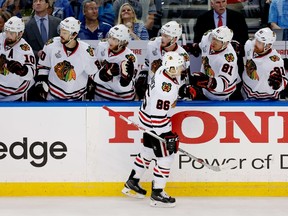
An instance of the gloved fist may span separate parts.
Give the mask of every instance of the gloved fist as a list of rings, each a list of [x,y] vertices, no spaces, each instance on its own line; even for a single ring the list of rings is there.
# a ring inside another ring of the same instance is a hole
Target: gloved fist
[[[211,77],[201,72],[194,72],[192,75],[191,80],[191,84],[202,88],[213,89],[215,89],[217,85],[216,79]]]
[[[192,43],[194,44],[190,43],[187,43],[187,45],[184,45],[182,46],[185,51],[192,54],[193,56],[198,57],[199,57],[200,53],[201,55],[201,50],[198,43]]]
[[[243,56],[244,50],[243,51],[243,47],[238,41],[234,40],[230,40],[232,41],[230,42],[235,51],[238,57],[239,56]]]
[[[163,133],[159,136],[165,139],[166,143],[166,149],[170,152],[172,152],[177,153],[177,152],[179,148],[179,138],[177,134],[171,131],[170,131],[166,133]]]
[[[130,59],[127,61],[123,61],[121,65],[121,75],[120,82],[121,86],[126,87],[124,86],[128,86],[134,75],[134,65],[132,60]]]
[[[197,91],[190,85],[187,85],[186,84],[182,85],[179,89],[179,92],[178,93],[181,98],[182,98],[186,97],[191,99],[195,99],[197,95]]]
[[[28,73],[28,69],[26,65],[22,65],[20,62],[12,60],[11,60],[7,62],[7,69],[12,73],[14,73],[20,76],[24,76]]]
[[[0,73],[3,73],[4,72],[4,68],[5,64],[7,61],[5,54],[1,54],[0,57]]]
[[[151,70],[154,74],[158,69],[158,68],[162,66],[162,59],[156,59],[158,60],[154,60],[151,65]]]
[[[143,99],[148,85],[147,86],[148,80],[148,71],[140,71],[140,72],[137,79],[135,83],[135,87],[136,93],[137,94],[139,99]]]
[[[35,84],[35,101],[46,101],[46,99],[48,92],[49,88],[46,82],[44,81],[40,81]]]
[[[113,76],[115,76],[119,75],[120,71],[119,65],[116,63],[110,63],[105,60],[102,65],[102,67],[99,72],[99,77],[102,81],[107,82],[113,79]]]
[[[270,75],[268,81],[269,86],[271,86],[273,90],[278,90],[282,84],[282,79],[283,79],[280,71],[278,70],[279,71],[274,71],[274,70],[270,72]]]

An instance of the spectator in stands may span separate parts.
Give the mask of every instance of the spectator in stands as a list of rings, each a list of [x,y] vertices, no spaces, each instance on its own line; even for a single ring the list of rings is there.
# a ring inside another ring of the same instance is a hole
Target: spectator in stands
[[[120,8],[118,18],[117,24],[124,24],[129,29],[130,35],[131,40],[149,40],[149,35],[147,30],[142,20],[138,20],[136,16],[135,12],[132,6],[128,3],[124,3]]]
[[[61,19],[62,20],[68,17],[74,16],[74,12],[69,0],[55,0],[55,1],[53,5],[53,11],[52,15]]]
[[[284,29],[283,32],[283,36],[282,40],[288,40],[288,1],[286,0],[272,0],[269,11],[269,17],[268,21],[270,24],[271,29]]]
[[[98,9],[98,21],[107,23],[114,27],[115,24],[115,20],[116,22],[115,13],[113,7],[112,0],[100,0],[100,5]],[[83,8],[82,3],[81,6],[78,18],[82,23],[84,21]],[[95,1],[97,0],[93,0]]]
[[[36,58],[37,58],[38,61],[39,56],[39,52],[43,47],[47,40],[58,35],[58,26],[62,20],[58,18],[48,15],[49,1],[47,0],[33,0],[33,10],[35,11],[35,15],[28,21],[26,25],[25,30],[23,37],[29,44],[32,48]]]
[[[259,30],[255,33],[255,39],[247,41],[245,45],[245,56],[244,60],[245,66],[245,70],[242,77],[243,81],[243,85],[241,91],[243,96],[245,100],[278,100],[280,91],[284,89],[287,84],[287,74],[285,73],[284,64],[280,54],[274,49],[272,48],[273,44],[276,40],[276,34],[270,28],[266,27]]]
[[[139,0],[142,6],[142,17],[141,19],[145,25],[146,29],[149,30],[147,29],[151,30],[153,28],[154,24],[154,20],[157,12],[156,10],[156,6],[154,2],[154,0]],[[160,29],[159,27],[158,31]]]
[[[10,12],[6,10],[2,11],[0,13],[0,32],[2,32],[4,27],[5,22],[12,17],[12,16],[11,12]]]
[[[100,5],[100,3],[98,0],[97,2],[92,0],[84,0],[82,4],[83,10],[84,20],[81,24],[80,32],[79,33],[78,37],[83,40],[100,40],[106,37],[107,34],[112,26],[109,24],[98,20],[98,9]]]
[[[125,3],[129,3],[133,8],[135,12],[136,16],[137,19],[140,20],[142,19],[143,11],[143,9],[141,3],[137,0],[115,0],[113,3],[114,13],[115,11],[115,16],[118,17],[119,15],[120,7]]]

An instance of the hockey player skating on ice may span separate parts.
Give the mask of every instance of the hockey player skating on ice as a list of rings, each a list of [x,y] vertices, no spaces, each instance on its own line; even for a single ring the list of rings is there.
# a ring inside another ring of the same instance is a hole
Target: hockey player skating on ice
[[[152,192],[151,197],[151,206],[160,207],[174,207],[176,203],[175,199],[165,193],[164,189],[170,174],[170,170],[174,159],[175,153],[177,153],[179,143],[177,134],[171,131],[172,128],[169,113],[176,105],[178,94],[183,95],[184,93],[191,94],[192,98],[195,97],[195,91],[192,87],[184,85],[180,87],[180,79],[181,73],[184,69],[184,58],[175,52],[166,52],[162,60],[163,64],[155,73],[150,82],[139,112],[139,119],[142,127],[155,133],[166,140],[166,144],[160,141],[147,133],[143,133],[143,150],[136,156],[134,163],[133,168],[122,192],[126,195],[143,199],[147,192],[139,184],[140,179],[146,170],[148,169],[152,159],[156,160],[153,172]]]
[[[243,85],[241,91],[244,99],[249,100],[278,100],[280,91],[284,89],[287,83],[287,79],[284,67],[284,63],[280,55],[276,50],[272,48],[273,44],[276,40],[276,34],[269,28],[262,28],[255,33],[255,38],[247,41],[245,45],[245,58],[244,56],[245,69],[242,76],[243,81]]]
[[[36,84],[36,89],[38,90],[38,94],[45,100],[47,94],[47,100],[63,100],[70,101],[83,100],[86,90],[87,82],[89,76],[94,74],[97,72],[97,68],[95,64],[95,58],[93,49],[87,43],[77,40],[77,36],[80,29],[80,22],[73,17],[69,17],[60,22],[60,37],[55,37],[49,40],[44,47],[39,60],[39,64],[38,68],[39,72],[38,81]]]
[[[113,27],[109,30],[108,36],[108,40],[99,41],[96,51],[95,51],[97,60],[96,64],[99,70],[99,73],[95,74],[94,81],[96,86],[95,90],[94,101],[109,101],[116,100],[129,101],[134,100],[135,96],[134,80],[137,73],[138,62],[135,54],[127,47],[130,39],[130,36],[128,28],[124,24],[120,24]]]
[[[190,72],[190,61],[188,53],[180,46],[179,47],[177,43],[182,34],[182,25],[181,25],[175,21],[170,21],[161,27],[161,36],[159,37],[153,38],[148,42],[147,47],[147,53],[145,59],[145,63],[142,70],[140,71],[135,85],[138,97],[141,99],[144,97],[145,91],[147,88],[147,83],[149,83],[151,78],[159,67],[162,65],[162,59],[165,53],[170,51],[174,51],[178,53],[184,57],[184,66],[186,70],[182,71],[181,80],[183,84],[187,78],[188,80],[188,75]]]
[[[25,25],[23,20],[13,15],[4,25],[4,32],[0,34],[0,87],[0,101],[17,101],[26,100],[26,94],[28,90],[34,83],[34,78],[36,70],[36,63],[34,54],[30,46],[22,37],[24,31]]]
[[[233,36],[233,32],[229,28],[225,26],[221,26],[211,31],[206,32],[203,36],[201,42],[199,46],[202,52],[202,59],[201,72],[196,72],[192,73],[192,76],[190,81],[192,85],[202,88],[205,97],[210,100],[228,100],[230,95],[236,90],[236,84],[240,82],[240,78],[238,74],[237,57],[234,49],[230,43]]]

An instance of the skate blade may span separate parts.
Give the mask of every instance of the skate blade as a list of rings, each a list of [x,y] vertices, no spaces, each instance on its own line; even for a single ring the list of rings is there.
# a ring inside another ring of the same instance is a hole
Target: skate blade
[[[165,208],[172,208],[176,206],[176,202],[172,203],[164,203],[159,201],[151,200],[150,202],[150,206],[154,207]]]
[[[134,191],[128,188],[125,187],[122,189],[122,193],[127,196],[134,198],[141,199],[145,198],[145,195],[137,193]]]

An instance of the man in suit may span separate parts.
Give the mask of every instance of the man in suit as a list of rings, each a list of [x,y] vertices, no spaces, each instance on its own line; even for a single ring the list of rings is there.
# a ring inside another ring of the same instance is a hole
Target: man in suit
[[[44,45],[47,41],[49,39],[53,37],[58,36],[58,26],[62,20],[58,18],[48,15],[49,1],[47,0],[33,0],[33,10],[35,11],[35,15],[28,21],[26,25],[25,30],[23,37],[28,43],[32,48],[34,53],[37,60],[38,62],[39,55],[39,51],[41,51]]]

